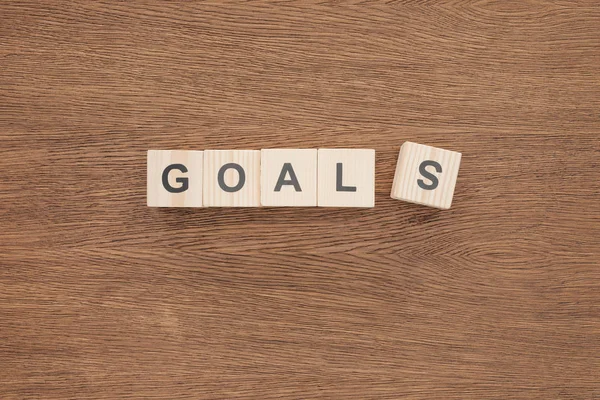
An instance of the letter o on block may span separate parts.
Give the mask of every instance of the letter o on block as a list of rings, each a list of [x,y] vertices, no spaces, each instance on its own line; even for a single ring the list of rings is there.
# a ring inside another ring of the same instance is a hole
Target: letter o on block
[[[230,193],[235,193],[243,188],[246,180],[245,172],[243,168],[239,164],[233,163],[227,163],[220,168],[217,177],[217,181],[221,190]],[[229,186],[225,181],[225,175],[229,169],[235,169],[238,174],[238,180],[237,184],[233,186]]]
[[[204,191],[203,196],[204,206],[213,207],[260,207],[260,171],[261,165],[260,150],[204,150]]]

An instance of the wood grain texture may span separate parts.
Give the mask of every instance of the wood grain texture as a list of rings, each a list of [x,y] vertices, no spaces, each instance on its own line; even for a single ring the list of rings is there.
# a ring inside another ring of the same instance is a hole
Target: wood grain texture
[[[0,11],[0,399],[600,399],[600,143],[600,8],[597,1],[522,1],[452,0],[337,4],[285,2],[272,7],[262,3],[56,2],[1,2]],[[293,148],[376,148],[376,207],[371,209],[159,209],[146,207],[146,150],[151,149]],[[392,200],[389,196],[399,147],[406,139],[463,153],[452,209],[442,211]]]

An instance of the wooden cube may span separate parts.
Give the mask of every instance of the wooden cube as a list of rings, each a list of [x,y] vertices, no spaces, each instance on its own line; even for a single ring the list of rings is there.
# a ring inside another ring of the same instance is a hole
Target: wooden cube
[[[204,150],[204,205],[208,207],[260,207],[260,150]]]
[[[375,150],[371,149],[318,149],[318,206],[323,207],[374,207],[375,201]]]
[[[461,159],[461,153],[410,142],[405,142],[401,148],[395,174],[391,195],[395,199],[442,209],[449,209],[451,205]]]
[[[161,150],[148,150],[147,155],[147,205],[151,207],[203,207],[203,151]]]
[[[317,149],[262,149],[261,154],[261,206],[317,206]]]

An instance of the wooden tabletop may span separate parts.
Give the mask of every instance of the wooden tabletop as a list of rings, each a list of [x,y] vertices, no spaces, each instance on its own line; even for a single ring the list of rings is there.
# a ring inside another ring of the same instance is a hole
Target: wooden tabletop
[[[600,399],[600,4],[596,1],[455,1],[328,4],[289,1],[272,7],[261,3],[64,2],[1,2],[0,9],[0,399]],[[323,147],[376,149],[376,207],[371,209],[283,208],[159,209],[146,207],[146,150],[151,149],[241,149]],[[399,149],[406,140],[463,153],[452,209],[443,211],[391,200],[390,192]]]

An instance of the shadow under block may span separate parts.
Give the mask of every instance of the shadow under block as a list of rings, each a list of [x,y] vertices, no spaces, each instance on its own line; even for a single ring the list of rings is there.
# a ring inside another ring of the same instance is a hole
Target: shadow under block
[[[261,206],[317,206],[317,149],[262,149],[261,154]]]
[[[203,151],[163,150],[148,150],[147,155],[147,205],[151,207],[202,207],[203,203]]]
[[[406,142],[401,146],[392,189],[391,198],[442,209],[449,209],[451,205],[461,159],[461,153],[410,142]]]
[[[375,150],[371,149],[318,149],[318,206],[323,207],[374,207],[375,203]]]
[[[204,150],[204,193],[203,198],[205,207],[260,207],[260,180],[261,154],[260,150]]]

